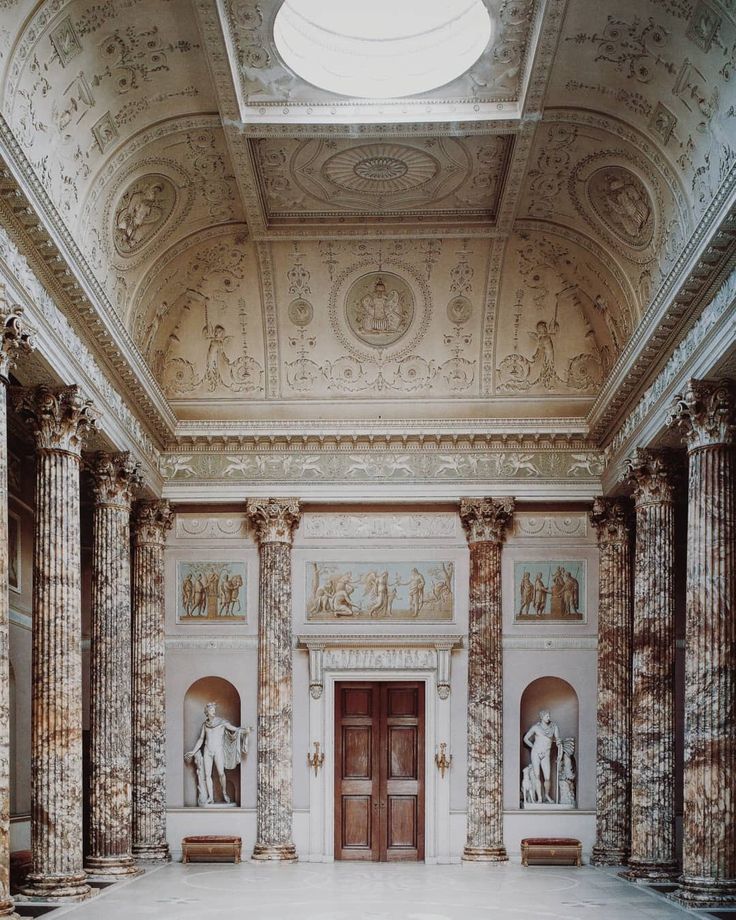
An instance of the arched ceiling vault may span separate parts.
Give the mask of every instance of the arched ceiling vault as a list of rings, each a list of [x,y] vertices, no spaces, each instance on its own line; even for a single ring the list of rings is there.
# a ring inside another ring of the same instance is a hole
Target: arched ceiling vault
[[[736,31],[733,8],[716,0],[617,0],[605,5],[569,0],[486,0],[497,30],[494,44],[470,71],[434,94],[377,103],[333,97],[297,78],[281,63],[270,32],[279,0],[42,0],[6,0],[0,6],[0,73],[5,126],[21,149],[14,167],[37,182],[80,252],[103,297],[179,420],[414,419],[584,419],[633,348],[628,344],[718,201],[732,190],[736,152]]]

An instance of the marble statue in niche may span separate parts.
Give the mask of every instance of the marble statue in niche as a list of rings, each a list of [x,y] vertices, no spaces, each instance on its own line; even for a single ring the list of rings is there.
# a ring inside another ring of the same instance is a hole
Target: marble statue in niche
[[[385,563],[381,562],[357,563],[320,561],[312,561],[307,564],[308,581],[306,593],[307,603],[307,619],[326,621],[340,619],[366,620],[385,619],[413,621],[452,620],[454,607],[454,564],[449,562]]]
[[[573,738],[562,739],[557,723],[552,720],[549,710],[544,709],[539,712],[539,720],[528,729],[523,739],[524,745],[530,749],[530,762],[522,771],[521,795],[522,807],[563,807],[572,808],[576,806],[575,790],[576,768],[574,760],[575,742]]]
[[[252,728],[231,725],[228,721],[216,715],[217,703],[213,701],[207,703],[204,708],[205,716],[198,739],[191,751],[184,754],[185,762],[194,764],[197,778],[197,803],[199,807],[211,806],[216,804],[233,805],[227,792],[225,770],[235,769],[248,750],[248,736]],[[222,804],[215,802],[213,779],[213,768],[217,775],[223,800]]]
[[[585,561],[576,561],[516,562],[514,567],[515,601],[514,622],[519,623],[545,621],[585,622]]]
[[[177,622],[183,624],[194,624],[246,622],[245,594],[246,590],[246,573],[244,564],[239,562],[217,561],[206,562],[180,562],[178,568],[178,577]]]

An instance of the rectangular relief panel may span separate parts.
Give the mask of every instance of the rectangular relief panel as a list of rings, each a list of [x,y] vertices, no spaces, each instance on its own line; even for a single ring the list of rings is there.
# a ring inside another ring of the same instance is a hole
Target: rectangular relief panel
[[[514,622],[520,624],[552,622],[586,623],[586,564],[584,560],[529,561],[515,561],[514,566]]]
[[[238,561],[180,561],[177,565],[177,585],[176,620],[178,624],[202,626],[244,624],[247,618],[246,603],[246,564]]]

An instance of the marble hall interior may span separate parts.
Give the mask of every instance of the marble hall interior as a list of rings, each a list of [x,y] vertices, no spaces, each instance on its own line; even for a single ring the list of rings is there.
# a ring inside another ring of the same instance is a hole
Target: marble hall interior
[[[0,920],[655,920],[736,920],[736,0],[0,0]]]

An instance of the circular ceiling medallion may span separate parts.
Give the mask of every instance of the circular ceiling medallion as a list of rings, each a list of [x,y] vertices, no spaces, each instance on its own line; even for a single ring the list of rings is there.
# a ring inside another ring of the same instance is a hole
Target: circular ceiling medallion
[[[119,254],[125,256],[132,255],[141,249],[154,238],[166,223],[173,212],[177,197],[176,188],[169,178],[160,174],[147,174],[136,179],[130,184],[119,200],[114,215],[114,245]]]
[[[438,171],[438,163],[432,156],[414,147],[398,144],[375,143],[353,147],[339,152],[324,162],[321,169],[322,177],[342,188],[363,193],[381,195],[394,192],[402,192],[421,186],[435,177]]]
[[[297,298],[288,305],[288,312],[289,318],[294,325],[298,327],[305,327],[309,325],[313,318],[313,308],[311,303],[303,298]]]
[[[468,321],[472,314],[473,307],[471,301],[463,295],[458,295],[449,301],[447,308],[447,314],[450,322],[457,325],[461,325]]]
[[[591,174],[587,183],[587,196],[596,215],[606,228],[627,244],[635,248],[643,248],[651,243],[654,232],[654,212],[653,203],[648,191],[637,175],[625,168],[611,165],[600,168]]]
[[[365,274],[356,279],[350,287],[345,298],[345,312],[348,325],[353,334],[362,342],[375,348],[382,348],[397,342],[408,330],[413,320],[415,308],[414,295],[408,283],[393,272],[374,271]]]

